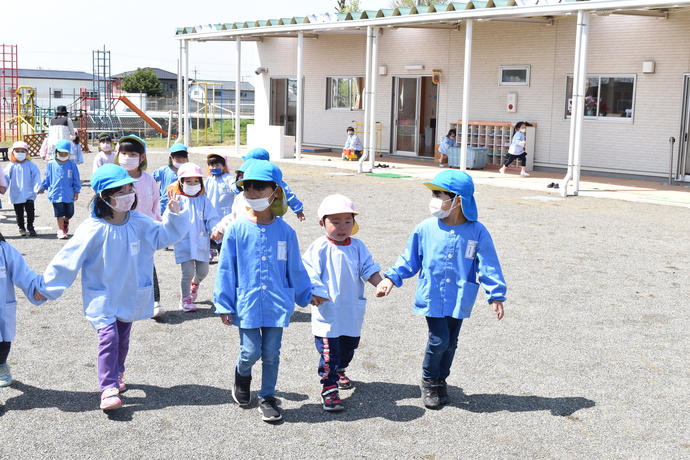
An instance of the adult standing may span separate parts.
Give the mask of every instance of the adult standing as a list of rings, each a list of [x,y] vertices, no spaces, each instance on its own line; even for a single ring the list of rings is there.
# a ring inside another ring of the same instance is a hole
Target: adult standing
[[[43,155],[44,160],[49,161],[53,160],[54,158],[55,147],[58,141],[65,139],[72,142],[75,138],[75,129],[72,121],[68,116],[67,107],[62,105],[57,107],[55,117],[51,119],[49,129],[47,146],[49,146],[44,157]]]

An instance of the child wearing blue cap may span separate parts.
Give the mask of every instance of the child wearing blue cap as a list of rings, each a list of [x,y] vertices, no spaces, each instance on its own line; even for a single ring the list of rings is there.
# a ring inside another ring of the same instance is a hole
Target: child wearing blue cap
[[[9,193],[10,204],[13,204],[20,236],[36,236],[37,234],[34,228],[35,212],[35,200],[37,196],[37,190],[41,182],[40,171],[37,165],[33,162],[28,154],[28,145],[22,141],[18,141],[13,144],[10,156],[11,163],[5,168],[3,172]],[[24,213],[26,213],[26,227],[25,220]]]
[[[157,169],[152,174],[153,178],[159,183],[160,199],[161,215],[167,207],[168,199],[167,188],[172,184],[178,180],[177,171],[182,165],[188,162],[188,154],[187,147],[181,143],[175,143],[170,150],[170,155],[168,160],[168,164]]]
[[[424,359],[421,386],[423,404],[429,408],[436,408],[449,402],[446,380],[450,372],[463,319],[469,318],[480,286],[485,290],[487,300],[500,321],[504,315],[503,302],[506,298],[506,286],[493,242],[488,230],[479,222],[472,179],[465,171],[447,170],[436,175],[433,181],[424,184],[433,192],[429,208],[432,216],[416,226],[409,239],[405,251],[385,274],[385,279],[377,286],[377,296],[388,296],[393,286],[401,287],[403,280],[419,273],[413,311],[427,318],[428,340]]]
[[[91,176],[91,186],[95,194],[91,204],[92,214],[77,229],[73,237],[53,259],[44,273],[38,287],[39,293],[51,300],[57,299],[74,281],[81,270],[84,315],[98,333],[98,376],[102,410],[118,409],[123,405],[119,394],[127,389],[124,380],[125,362],[129,348],[130,330],[133,321],[149,318],[153,315],[153,256],[155,251],[179,240],[188,229],[188,213],[180,210],[180,201],[172,197],[161,224],[134,210],[136,206],[136,197],[133,185],[136,181],[120,165],[104,164]]]
[[[74,214],[74,201],[77,201],[81,190],[81,181],[79,171],[75,162],[70,159],[71,142],[65,139],[56,142],[54,161],[47,162],[45,176],[38,193],[41,194],[48,189],[48,199],[53,204],[54,216],[57,220],[57,239],[68,239],[69,223]]]
[[[283,419],[275,397],[283,329],[289,325],[295,303],[303,307],[312,301],[310,277],[303,266],[296,233],[284,220],[275,217],[285,213],[286,209],[281,186],[282,173],[276,165],[266,161],[256,161],[250,165],[237,185],[243,187],[246,201],[250,209],[243,215],[238,217],[225,233],[219,259],[214,292],[214,305],[224,325],[237,325],[240,336],[240,352],[234,372],[235,378],[232,390],[233,399],[243,407],[251,402],[250,388],[252,367],[261,357],[262,361],[262,384],[258,393],[260,410],[263,421],[274,422]]]

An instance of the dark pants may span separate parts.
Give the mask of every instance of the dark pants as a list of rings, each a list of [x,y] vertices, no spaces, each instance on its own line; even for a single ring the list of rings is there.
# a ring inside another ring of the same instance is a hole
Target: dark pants
[[[0,365],[5,364],[7,360],[10,350],[11,346],[11,342],[7,341],[9,342],[2,341],[1,343],[0,341]]]
[[[428,328],[428,340],[425,354],[423,362],[423,372],[422,377],[425,379],[438,379],[445,380],[449,375],[455,352],[457,347],[458,337],[463,320],[450,317],[438,318],[426,317]]]
[[[26,229],[24,215],[24,211],[26,211],[26,218],[28,226],[28,230],[34,230],[34,219],[35,215],[34,206],[34,200],[28,200],[24,203],[13,204],[16,216],[16,219],[19,229],[24,230]]]
[[[159,284],[157,276],[157,273],[154,264],[153,273],[153,279],[154,297],[154,301],[159,303],[160,299],[160,293]]]
[[[515,155],[509,154],[508,159],[504,162],[503,166],[506,167],[510,165],[513,161],[517,160],[516,164],[523,167],[526,166],[526,152],[523,152],[523,153],[519,155]]]
[[[323,386],[337,385],[338,379],[337,371],[346,369],[350,363],[359,344],[360,337],[341,336],[336,338],[328,338],[315,336],[315,343],[317,350],[320,354],[318,373],[321,377],[321,382]]]

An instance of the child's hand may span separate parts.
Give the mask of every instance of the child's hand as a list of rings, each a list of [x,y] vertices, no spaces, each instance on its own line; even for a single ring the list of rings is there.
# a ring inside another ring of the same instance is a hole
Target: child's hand
[[[5,194],[6,190],[6,187],[4,186],[0,186],[0,194]]]
[[[221,313],[220,318],[223,324],[230,326],[232,325],[232,316],[229,314],[222,314]]]
[[[391,291],[394,285],[393,281],[389,278],[385,278],[378,284],[377,289],[376,296],[378,297],[382,297],[388,295]]]
[[[79,196],[79,194],[77,193],[75,193],[73,199],[73,201],[77,201]]]
[[[217,230],[214,230],[211,234],[211,239],[215,241],[219,241],[222,240],[223,236],[223,233]]]
[[[34,290],[33,297],[36,301],[45,300],[46,300],[46,297],[41,294],[40,292],[35,289]]]
[[[496,300],[492,301],[493,310],[497,315],[497,320],[501,320],[503,318],[504,314],[504,310],[502,301]]]
[[[181,210],[181,206],[180,202],[179,195],[174,195],[169,197],[169,201],[167,207],[169,211],[175,214],[178,214]]]
[[[312,295],[312,298],[310,302],[311,305],[318,306],[322,305],[325,301],[330,300],[330,299],[314,295]]]
[[[306,218],[303,212],[298,212],[297,214],[296,212],[296,217],[297,217],[299,221],[304,221]]]
[[[45,191],[45,189],[41,189],[36,192],[39,194],[43,194]]]

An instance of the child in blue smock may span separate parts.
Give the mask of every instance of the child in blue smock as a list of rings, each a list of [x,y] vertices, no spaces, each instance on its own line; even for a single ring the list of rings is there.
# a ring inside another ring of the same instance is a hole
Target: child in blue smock
[[[296,232],[283,220],[275,217],[285,213],[287,207],[284,203],[282,188],[278,184],[282,183],[282,173],[277,166],[267,161],[256,161],[246,169],[243,179],[236,184],[243,187],[249,210],[243,215],[238,217],[225,233],[219,259],[214,292],[214,305],[224,325],[237,325],[240,336],[240,351],[235,370],[235,379],[232,389],[233,399],[240,405],[248,405],[251,400],[250,386],[253,365],[262,358],[262,383],[258,395],[262,421],[273,422],[283,419],[275,397],[283,329],[288,326],[295,304],[305,306],[312,300],[310,279],[302,263]]]
[[[433,191],[429,208],[432,216],[416,226],[409,239],[405,251],[385,274],[385,279],[378,285],[377,296],[388,295],[394,285],[400,287],[405,279],[419,274],[414,302],[414,311],[426,318],[428,330],[428,340],[424,359],[421,386],[423,403],[426,407],[436,408],[449,402],[446,380],[449,375],[457,345],[458,336],[463,320],[469,317],[475,302],[480,285],[485,291],[487,300],[500,320],[504,315],[503,302],[506,298],[506,286],[493,242],[488,230],[477,219],[477,210],[472,179],[465,171],[447,170],[436,175],[433,181],[423,184]]]
[[[208,171],[209,175],[204,181],[207,196],[216,210],[220,219],[222,219],[231,212],[236,195],[234,190],[235,186],[235,176],[230,174],[227,165],[227,157],[222,154],[208,154],[207,159]],[[209,260],[212,261],[216,258],[221,245],[220,241],[211,240],[210,245],[210,256]]]
[[[525,150],[526,144],[526,127],[531,125],[528,123],[520,121],[515,125],[515,133],[512,139],[508,152],[508,157],[502,166],[499,170],[500,174],[505,174],[506,168],[515,160],[516,164],[521,167],[521,176],[526,177],[530,175],[526,171],[526,156],[527,154]]]
[[[11,343],[16,334],[16,317],[17,301],[15,295],[15,285],[21,289],[32,303],[37,305],[43,302],[34,299],[34,291],[38,285],[39,275],[30,269],[21,253],[5,241],[4,237],[0,233],[0,300],[0,347],[0,387],[9,386],[12,382],[11,370],[7,360],[11,347]]]
[[[303,262],[312,281],[312,295],[325,300],[321,305],[312,307],[311,322],[316,348],[320,355],[318,370],[322,385],[321,396],[323,409],[327,411],[338,411],[343,409],[338,389],[352,389],[352,381],[344,374],[359,344],[366,305],[364,294],[364,280],[376,286],[381,282],[380,266],[374,262],[369,251],[362,241],[350,236],[358,232],[358,225],[355,219],[357,213],[351,200],[343,195],[332,195],[325,198],[318,208],[319,222],[326,234],[315,240],[303,255]]]
[[[188,162],[188,153],[187,148],[184,144],[176,143],[171,147],[168,165],[159,168],[153,171],[152,176],[159,184],[160,190],[160,200],[161,214],[163,213],[167,206],[168,197],[167,190],[169,186],[178,180],[177,172],[182,165]]]
[[[77,229],[73,237],[53,259],[46,270],[38,291],[50,300],[57,299],[75,280],[81,270],[84,315],[98,333],[98,376],[102,410],[118,409],[123,405],[119,394],[127,389],[124,380],[125,362],[128,352],[132,322],[153,317],[153,256],[155,251],[172,244],[181,238],[188,229],[188,213],[181,210],[178,198],[171,199],[161,224],[136,211],[136,197],[133,184],[136,180],[122,167],[114,164],[106,164],[99,167],[91,177],[91,186],[95,194],[91,204],[92,214]]]
[[[78,130],[75,128],[75,137],[73,141],[70,145],[70,152],[69,159],[73,161],[75,164],[79,165],[84,163],[83,152],[81,146],[81,141]]]
[[[41,182],[40,171],[37,165],[35,165],[28,154],[28,145],[22,141],[18,141],[13,144],[10,156],[11,163],[5,168],[3,172],[9,191],[10,204],[13,204],[20,236],[36,236],[37,234],[34,228],[35,212],[35,202],[38,188]],[[26,227],[24,214],[26,211]]]
[[[209,272],[210,237],[213,228],[219,221],[217,212],[205,194],[202,169],[194,163],[186,163],[181,165],[177,173],[179,179],[168,187],[168,196],[178,196],[183,209],[188,210],[190,215],[187,234],[174,245],[175,259],[176,263],[180,264],[182,274],[180,283],[181,291],[180,308],[186,312],[196,311],[195,301],[197,297],[200,284]]]
[[[440,154],[439,163],[439,167],[445,167],[448,162],[448,157],[449,153],[448,148],[456,146],[456,137],[457,133],[456,129],[450,129],[448,133],[444,138],[438,148]]]
[[[45,171],[45,176],[38,193],[48,190],[48,199],[53,204],[54,216],[57,220],[57,239],[68,239],[69,223],[74,214],[74,203],[78,198],[81,188],[81,181],[78,167],[70,158],[71,141],[64,139],[57,142],[54,154],[54,160],[47,163]]]

